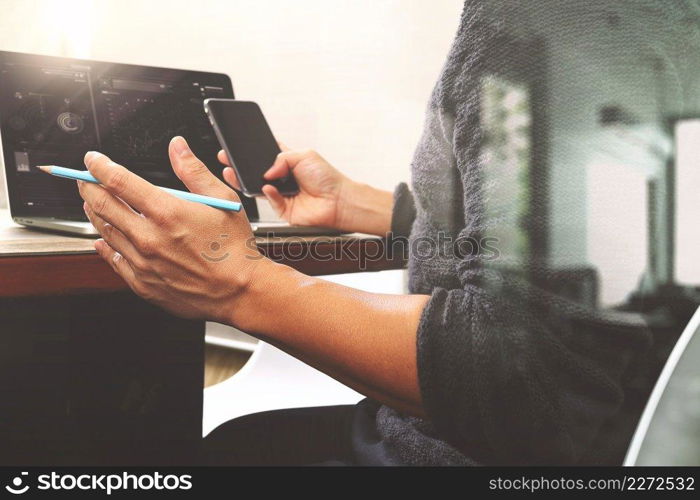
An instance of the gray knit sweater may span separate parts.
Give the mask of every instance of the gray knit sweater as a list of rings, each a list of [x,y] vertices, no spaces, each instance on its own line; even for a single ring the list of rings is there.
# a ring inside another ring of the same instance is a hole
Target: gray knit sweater
[[[437,241],[439,237],[476,241],[507,218],[516,201],[499,197],[498,180],[485,182],[488,164],[483,155],[484,132],[480,125],[480,81],[494,68],[516,64],[536,80],[539,55],[528,49],[524,51],[504,50],[509,28],[509,12],[493,7],[501,2],[466,2],[457,35],[430,100],[424,132],[412,163],[412,192],[404,183],[396,189],[392,228],[396,235],[410,235],[409,292],[430,295],[418,331],[418,364],[420,388],[428,420],[408,417],[379,404],[370,412],[376,427],[363,443],[372,442],[373,452],[358,451],[358,463],[420,465],[617,463],[635,424],[635,417],[625,418],[625,383],[636,358],[649,346],[649,332],[640,318],[601,310],[561,291],[559,271],[550,265],[551,257],[532,251],[525,255],[495,254],[471,247],[464,252],[449,246],[441,252],[415,252],[417,242]],[[535,199],[529,226],[547,225],[546,210],[538,211]],[[568,280],[575,282],[587,279],[584,269],[578,277],[575,270]]]

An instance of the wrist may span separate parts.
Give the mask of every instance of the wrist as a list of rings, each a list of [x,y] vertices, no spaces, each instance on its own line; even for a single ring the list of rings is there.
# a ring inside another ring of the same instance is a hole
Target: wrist
[[[391,226],[391,217],[393,206],[393,196],[390,192],[374,188],[366,184],[356,182],[346,178],[342,184],[338,201],[336,227],[340,230],[373,234],[384,237],[390,230]]]
[[[282,305],[278,303],[279,297],[289,295],[283,292],[294,286],[298,277],[306,277],[297,271],[285,265],[277,263],[263,256],[260,261],[256,263],[245,287],[230,300],[226,307],[227,311],[224,322],[247,333],[265,336],[271,334],[272,323],[279,317],[275,312]]]

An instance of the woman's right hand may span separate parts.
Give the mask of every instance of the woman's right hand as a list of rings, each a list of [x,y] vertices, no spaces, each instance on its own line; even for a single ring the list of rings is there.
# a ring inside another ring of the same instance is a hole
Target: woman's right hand
[[[294,225],[312,225],[343,229],[341,208],[344,191],[351,183],[347,177],[342,174],[317,153],[311,150],[294,151],[286,149],[278,155],[273,165],[264,175],[266,180],[271,181],[293,174],[300,191],[294,196],[284,196],[271,184],[263,185],[263,193],[279,216],[284,220]],[[240,191],[240,184],[234,169],[230,165],[227,156],[223,150],[218,153],[218,160],[227,166],[223,172],[224,180]]]

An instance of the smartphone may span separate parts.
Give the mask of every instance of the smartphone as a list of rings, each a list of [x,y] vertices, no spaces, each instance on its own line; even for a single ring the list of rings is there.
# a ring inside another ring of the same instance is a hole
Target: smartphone
[[[263,184],[272,184],[284,195],[294,195],[300,190],[292,175],[272,181],[265,180],[263,174],[271,167],[280,151],[279,147],[259,106],[254,102],[229,99],[209,98],[204,101],[204,109],[213,127],[219,142],[236,172],[243,193],[250,197],[262,195]]]

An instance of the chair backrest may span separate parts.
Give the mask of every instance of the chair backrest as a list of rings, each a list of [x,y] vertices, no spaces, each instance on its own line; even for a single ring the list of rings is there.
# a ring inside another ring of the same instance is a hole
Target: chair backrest
[[[697,437],[700,433],[700,307],[698,309],[678,340],[662,371],[640,420],[624,461],[624,465],[700,465],[700,441]]]

